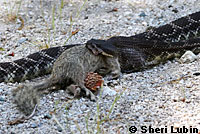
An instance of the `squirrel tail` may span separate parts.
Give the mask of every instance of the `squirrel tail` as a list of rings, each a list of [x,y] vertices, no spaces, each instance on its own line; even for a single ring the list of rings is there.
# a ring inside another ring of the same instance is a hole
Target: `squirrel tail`
[[[48,90],[48,88],[54,85],[54,82],[52,82],[48,79],[43,81],[42,82],[35,85],[31,85],[25,84],[20,85],[15,89],[12,91],[13,101],[17,106],[18,110],[25,114],[26,115],[30,115],[33,111],[37,103],[38,105],[39,101],[39,100],[43,90]]]

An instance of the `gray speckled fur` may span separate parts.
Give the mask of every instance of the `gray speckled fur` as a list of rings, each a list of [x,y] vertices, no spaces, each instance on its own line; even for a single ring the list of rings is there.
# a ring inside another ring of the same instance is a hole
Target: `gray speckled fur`
[[[85,91],[87,97],[89,95],[91,100],[95,100],[95,97],[93,93],[88,89],[84,86],[84,80],[88,72],[94,72],[99,69],[104,68],[109,69],[105,72],[111,72],[112,76],[114,77],[118,77],[120,73],[120,66],[117,57],[110,57],[102,55],[103,54],[98,55],[94,55],[90,50],[85,47],[85,45],[80,45],[82,46],[76,46],[67,50],[61,54],[55,62],[53,68],[53,70],[50,76],[47,80],[45,80],[38,84],[32,86],[26,85],[22,85],[18,87],[13,92],[14,101],[17,105],[20,111],[27,115],[31,113],[33,110],[35,106],[39,101],[39,96],[42,92],[43,91],[53,86],[62,87],[67,87],[71,88],[75,87],[72,85],[76,85],[80,88],[76,88]],[[75,95],[79,94],[80,91],[74,91]],[[76,90],[77,89],[67,89],[71,91]]]

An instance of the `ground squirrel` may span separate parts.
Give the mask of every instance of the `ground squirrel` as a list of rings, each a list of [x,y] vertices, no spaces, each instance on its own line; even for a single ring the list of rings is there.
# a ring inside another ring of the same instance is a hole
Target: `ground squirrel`
[[[62,88],[66,88],[72,92],[76,95],[80,93],[80,90],[85,92],[86,96],[89,96],[91,100],[95,100],[94,94],[88,89],[84,85],[84,80],[88,72],[94,72],[100,70],[105,74],[110,73],[113,78],[117,78],[120,73],[120,66],[116,52],[114,46],[111,46],[111,51],[104,51],[102,48],[108,49],[106,48],[108,47],[103,44],[99,46],[99,44],[97,45],[93,42],[88,42],[87,45],[82,45],[71,48],[64,51],[58,58],[55,62],[53,68],[52,72],[49,78],[35,85],[26,85],[28,84],[18,86],[13,92],[14,103],[17,104],[18,109],[24,113],[25,115],[29,115],[33,110],[35,106],[39,101],[40,96],[43,91],[47,90],[51,87]],[[78,87],[76,89],[73,87]]]

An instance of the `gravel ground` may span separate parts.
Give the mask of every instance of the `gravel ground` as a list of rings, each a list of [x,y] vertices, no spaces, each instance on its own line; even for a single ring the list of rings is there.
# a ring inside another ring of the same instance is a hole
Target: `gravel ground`
[[[129,127],[134,126],[138,128],[137,134],[143,133],[140,128],[142,126],[157,128],[169,128],[162,133],[171,133],[169,127],[173,126],[176,128],[191,127],[200,129],[200,89],[199,85],[200,77],[192,74],[199,71],[200,63],[200,55],[198,55],[198,59],[192,63],[182,64],[174,60],[145,71],[128,74],[123,74],[121,79],[112,81],[105,81],[105,85],[101,97],[98,93],[99,98],[98,102],[92,102],[87,98],[82,98],[69,100],[66,91],[60,90],[49,94],[42,97],[38,110],[34,117],[22,123],[13,126],[7,125],[8,121],[14,120],[22,115],[12,103],[11,91],[20,83],[0,83],[0,134],[35,134],[86,133],[96,133],[98,129],[97,123],[98,117],[102,119],[107,116],[110,118],[100,124],[100,133],[111,134],[125,134],[129,132]],[[31,1],[22,1],[20,9],[19,7],[20,3],[15,0],[0,0],[0,58],[1,62],[15,60],[37,51],[48,46],[54,46],[78,43],[83,43],[92,38],[105,39],[115,35],[128,36],[143,32],[150,26],[156,27],[164,24],[183,16],[200,10],[200,0],[117,0],[119,1],[109,0],[105,1],[101,0],[93,0],[85,3],[80,0],[71,0],[70,2],[66,0],[62,12],[61,19],[60,16],[59,0],[52,1],[48,0],[40,2],[39,0]],[[21,20],[13,21],[14,15],[18,12],[24,21],[24,26],[21,31],[17,29],[21,26]],[[55,28],[52,28],[52,17],[53,19],[52,7],[55,7],[55,21],[54,19]],[[109,111],[115,99],[120,95],[110,114]],[[77,34],[69,38],[71,31],[75,31],[79,30]],[[36,82],[43,78],[38,78],[30,82]],[[99,113],[96,105],[99,104]],[[8,56],[12,54],[13,52],[15,56]]]

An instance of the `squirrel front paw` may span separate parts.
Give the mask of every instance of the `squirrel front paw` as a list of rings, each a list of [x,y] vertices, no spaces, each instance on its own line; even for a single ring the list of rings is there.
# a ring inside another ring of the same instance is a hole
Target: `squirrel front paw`
[[[33,111],[35,107],[36,103],[37,105],[39,101],[39,96],[37,92],[36,93],[36,89],[35,91],[32,86],[28,85],[20,85],[15,89],[13,90],[12,94],[14,103],[18,106],[17,107],[20,111],[26,115],[30,115]]]
[[[111,72],[107,77],[107,80],[110,80],[108,81],[120,78],[121,73],[119,72],[121,71],[115,71]]]

